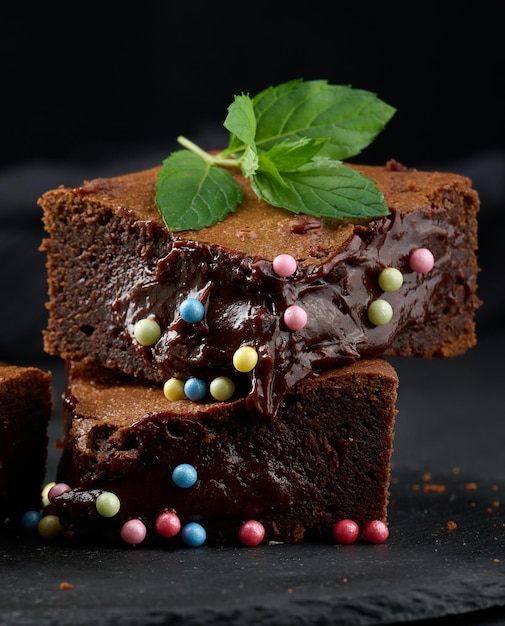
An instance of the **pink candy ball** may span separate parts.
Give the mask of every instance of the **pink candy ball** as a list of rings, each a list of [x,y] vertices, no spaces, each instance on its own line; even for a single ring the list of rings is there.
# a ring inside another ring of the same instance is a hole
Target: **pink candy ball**
[[[423,274],[429,272],[433,268],[434,264],[434,259],[433,255],[429,249],[425,248],[417,248],[410,253],[409,260],[409,264],[411,269],[416,272]]]
[[[64,483],[57,483],[51,487],[47,494],[47,497],[50,503],[54,503],[55,498],[63,493],[71,491],[71,487]]]
[[[179,517],[174,513],[170,511],[165,511],[158,516],[155,522],[155,526],[158,533],[162,536],[167,538],[171,538],[177,535],[181,528],[181,523]]]
[[[147,533],[146,528],[142,521],[139,519],[130,519],[122,526],[120,534],[122,539],[127,543],[133,545],[137,545],[141,543],[145,538]]]
[[[339,521],[334,525],[333,532],[334,538],[340,543],[346,544],[350,544],[354,542],[358,537],[359,533],[359,527],[357,523],[352,520],[348,519],[344,519]]]
[[[284,313],[284,321],[287,327],[291,330],[300,330],[306,325],[307,321],[307,315],[305,311],[300,307],[296,305],[291,306],[287,307]]]
[[[283,277],[287,277],[293,275],[297,268],[297,262],[295,258],[288,254],[280,254],[274,258],[272,263],[274,272],[279,276]]]
[[[241,543],[247,546],[253,547],[259,545],[264,538],[265,534],[265,529],[263,525],[259,522],[255,520],[251,520],[244,522],[239,530],[239,539]]]
[[[383,522],[379,520],[374,520],[369,522],[366,526],[364,530],[364,534],[367,540],[371,542],[377,544],[382,543],[387,540],[389,535],[389,531],[387,525]]]

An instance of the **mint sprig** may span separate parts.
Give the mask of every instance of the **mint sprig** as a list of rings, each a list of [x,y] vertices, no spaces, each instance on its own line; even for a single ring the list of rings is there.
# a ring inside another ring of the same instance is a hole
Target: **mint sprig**
[[[372,181],[341,162],[358,154],[371,143],[395,113],[395,109],[378,99],[375,94],[345,86],[331,85],[322,80],[307,81],[295,80],[262,91],[252,99],[244,94],[235,97],[224,123],[230,134],[228,148],[217,154],[208,154],[183,136],[177,139],[185,149],[173,152],[162,164],[156,186],[156,202],[167,228],[172,231],[193,230],[210,226],[223,219],[238,206],[242,199],[242,189],[228,168],[239,168],[258,197],[273,205],[298,213],[333,219],[378,217],[390,213],[382,195]]]

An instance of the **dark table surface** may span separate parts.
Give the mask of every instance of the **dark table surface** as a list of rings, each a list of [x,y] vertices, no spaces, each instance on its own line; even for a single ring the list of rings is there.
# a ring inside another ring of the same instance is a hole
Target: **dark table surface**
[[[483,225],[481,295],[486,303],[478,314],[479,344],[464,356],[448,360],[393,360],[400,380],[389,514],[390,538],[382,545],[355,544],[348,546],[333,544],[268,545],[254,548],[219,548],[207,546],[185,549],[80,547],[18,535],[0,535],[0,624],[52,624],[77,626],[83,624],[287,625],[388,624],[505,624],[505,423],[502,355],[505,349],[505,331],[501,329],[503,317],[503,262],[493,246],[499,235],[492,226],[503,222],[498,213],[483,209]],[[43,257],[32,252],[42,234],[38,225],[31,224],[26,215],[40,217],[32,207],[23,212],[35,194],[60,183],[54,170],[37,165],[28,170],[0,173],[0,263],[0,289],[13,295],[0,311],[0,359],[22,364],[31,363],[53,370],[56,402],[51,428],[47,480],[53,480],[58,454],[52,443],[60,434],[61,363],[40,354],[40,327],[43,323],[45,291]],[[1,256],[17,253],[24,281],[22,289]],[[492,182],[482,192],[491,207],[497,193]],[[6,220],[6,205],[17,208],[14,223]],[[62,582],[70,583],[71,589],[61,589]],[[17,245],[12,233],[21,233]],[[473,163],[475,173],[483,162]]]

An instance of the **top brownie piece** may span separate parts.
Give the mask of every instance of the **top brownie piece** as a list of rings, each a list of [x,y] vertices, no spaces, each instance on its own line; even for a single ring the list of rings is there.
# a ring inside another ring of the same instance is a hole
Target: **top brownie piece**
[[[244,189],[244,199],[234,213],[216,225],[201,230],[170,233],[164,225],[155,203],[157,168],[108,179],[96,179],[76,188],[62,187],[46,192],[39,201],[48,237],[41,246],[47,255],[49,290],[49,322],[44,334],[45,351],[63,358],[108,367],[160,384],[171,376],[186,378],[196,376],[208,382],[221,374],[232,378],[247,397],[250,410],[273,417],[287,389],[298,381],[361,357],[392,356],[432,358],[460,355],[476,343],[474,315],[480,303],[477,293],[477,216],[480,201],[468,178],[455,174],[406,169],[393,162],[383,166],[352,166],[375,181],[383,194],[391,214],[367,223],[334,222],[290,213],[257,200],[244,179],[236,174]],[[136,321],[152,316],[161,327],[161,337],[154,346],[142,346],[133,335]],[[232,365],[234,351],[245,344],[255,347],[260,361],[252,371],[242,375]],[[204,320],[188,324],[181,319],[178,307],[190,296],[204,303]],[[379,285],[379,273],[388,266],[400,270],[404,282],[395,292],[384,292]],[[291,277],[278,276],[271,267],[275,255],[287,252],[297,260],[297,269]],[[367,315],[370,303],[379,299],[392,305],[392,318],[385,323],[372,323]],[[434,257],[434,267],[426,273],[413,270],[410,263],[411,252],[426,247]],[[307,324],[297,331],[287,328],[283,315],[289,305],[297,305],[307,313]]]

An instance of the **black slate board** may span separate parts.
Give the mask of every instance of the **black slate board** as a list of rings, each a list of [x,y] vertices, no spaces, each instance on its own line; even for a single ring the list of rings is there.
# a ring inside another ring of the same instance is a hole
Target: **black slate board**
[[[54,624],[74,626],[92,624],[184,624],[188,626],[203,624],[251,625],[256,624],[361,624],[397,623],[445,616],[470,614],[505,605],[505,538],[499,501],[505,504],[505,485],[487,482],[459,474],[427,478],[413,470],[397,470],[394,475],[390,511],[391,534],[387,542],[381,545],[355,544],[348,546],[333,544],[270,545],[254,548],[218,548],[209,546],[181,549],[74,547],[59,541],[52,543],[24,537],[4,538],[1,548],[0,624]],[[61,582],[69,582],[73,589],[61,590]],[[449,520],[457,523],[455,530],[446,528]],[[435,485],[436,491],[426,492],[426,485]]]
[[[396,361],[400,382],[389,515],[391,536],[385,544],[328,544],[270,545],[253,548],[220,548],[212,547],[169,549],[142,548],[76,547],[60,541],[52,543],[33,537],[0,536],[0,624],[81,626],[85,624],[106,625],[161,624],[210,625],[366,625],[441,620],[445,623],[498,624],[505,615],[505,463],[502,449],[505,438],[502,378],[499,356],[505,348],[505,335],[484,339],[462,358],[442,361]],[[50,447],[48,478],[53,480],[58,451]],[[60,433],[58,404],[51,425],[51,439],[56,439]],[[62,389],[62,373],[57,367],[54,371],[56,389]],[[72,590],[60,590],[61,582],[71,583]],[[448,530],[447,522],[456,522],[456,529]]]

